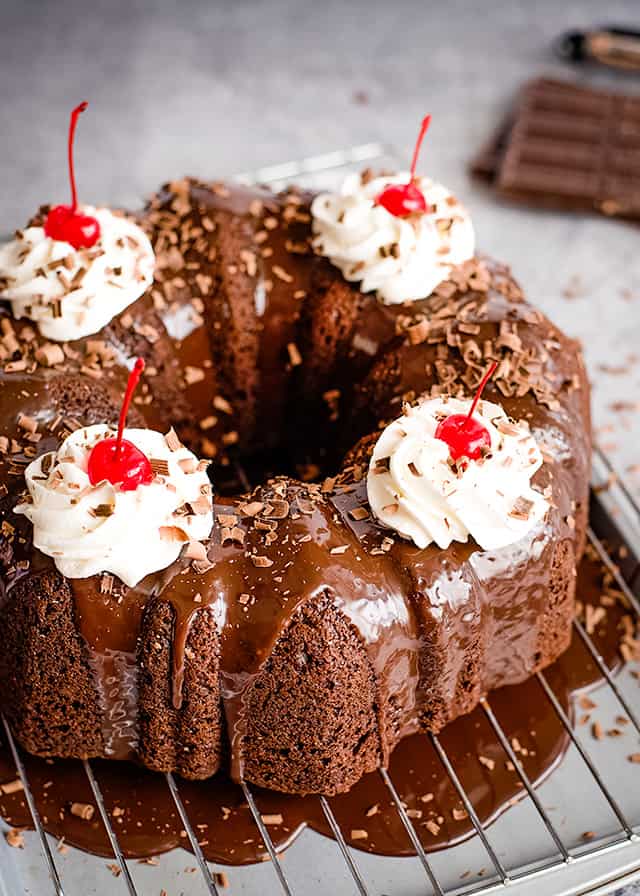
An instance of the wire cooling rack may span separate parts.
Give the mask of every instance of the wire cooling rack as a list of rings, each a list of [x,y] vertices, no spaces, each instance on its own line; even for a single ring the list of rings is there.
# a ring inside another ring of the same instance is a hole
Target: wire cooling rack
[[[128,893],[132,896],[151,896],[180,894],[322,896],[356,893],[362,896],[466,896],[507,892],[519,896],[599,893],[640,875],[640,770],[626,761],[625,753],[635,752],[640,742],[640,690],[629,663],[613,675],[584,625],[576,619],[573,633],[602,674],[603,683],[596,694],[600,713],[624,714],[629,723],[624,746],[593,741],[573,724],[544,672],[536,674],[542,700],[548,701],[569,739],[570,747],[557,769],[535,790],[489,697],[481,702],[481,711],[506,759],[512,763],[522,786],[524,798],[491,824],[483,824],[474,806],[474,794],[466,792],[440,737],[426,734],[469,817],[476,835],[456,846],[427,854],[390,775],[385,769],[378,772],[415,852],[415,857],[386,858],[357,851],[348,846],[330,799],[317,798],[336,841],[306,830],[286,852],[279,856],[259,809],[259,795],[244,783],[244,796],[270,861],[252,866],[226,869],[227,879],[218,875],[222,867],[206,862],[176,778],[166,774],[166,783],[195,858],[195,867],[183,868],[188,853],[176,849],[153,868],[125,858],[106,808],[97,771],[89,760],[82,763],[113,852],[111,863],[73,850],[63,857],[43,827],[22,755],[4,718],[0,730],[11,752],[33,822],[34,832],[25,834],[25,850],[10,849],[0,837],[0,896],[28,893],[40,896],[81,896]],[[640,622],[640,510],[603,455],[595,452],[594,486],[606,481],[610,486],[595,499],[589,539],[626,599],[630,613]],[[384,146],[373,144],[243,175],[240,179],[280,184],[292,179],[323,186],[353,165],[393,163],[392,155]],[[628,551],[624,577],[601,541],[618,530],[624,534]]]

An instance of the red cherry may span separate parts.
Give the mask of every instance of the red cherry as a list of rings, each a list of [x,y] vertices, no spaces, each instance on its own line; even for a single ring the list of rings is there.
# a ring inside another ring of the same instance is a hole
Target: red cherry
[[[413,213],[423,213],[429,209],[423,194],[414,183],[404,185],[394,184],[387,186],[377,199],[376,203],[382,206],[394,216],[403,217]]]
[[[491,437],[484,425],[474,418],[473,415],[485,386],[497,368],[497,362],[493,362],[478,387],[468,414],[453,414],[441,421],[436,428],[435,437],[442,440],[449,446],[451,458],[456,461],[462,457],[466,457],[472,460],[477,460],[487,451],[491,449]]]
[[[436,429],[436,438],[441,439],[449,445],[451,459],[457,460],[464,456],[474,461],[482,456],[483,452],[489,449],[491,445],[490,435],[485,427],[478,421],[463,414],[453,414],[441,422]]]
[[[47,217],[44,228],[47,236],[53,239],[68,242],[76,249],[89,248],[95,244],[100,237],[100,225],[96,218],[73,211],[72,206],[60,205],[52,208]]]
[[[88,468],[89,477],[92,485],[96,485],[106,479],[114,485],[119,485],[122,491],[135,491],[139,485],[150,483],[153,478],[153,473],[148,459],[143,452],[128,440],[122,439],[118,445],[117,439],[112,438],[96,443],[89,457]]]
[[[382,206],[395,217],[404,217],[416,213],[424,213],[430,210],[424,196],[415,183],[415,171],[422,142],[431,121],[431,116],[427,115],[423,120],[414,150],[410,172],[410,180],[406,185],[394,184],[389,185],[377,196],[375,203]]]
[[[133,491],[140,485],[149,484],[153,479],[153,473],[150,462],[146,455],[130,441],[123,439],[123,433],[127,414],[133,394],[145,365],[143,358],[138,358],[129,376],[119,420],[117,437],[105,439],[95,445],[90,453],[88,461],[88,473],[91,484],[95,485],[105,480],[120,486],[121,491]]]
[[[75,179],[73,153],[73,145],[76,126],[79,115],[87,108],[88,102],[83,102],[72,111],[70,121],[68,139],[68,160],[72,199],[72,205],[59,205],[52,208],[48,214],[44,226],[45,234],[52,239],[68,242],[76,249],[93,247],[100,237],[100,226],[98,220],[91,216],[83,214],[77,211],[77,195]]]

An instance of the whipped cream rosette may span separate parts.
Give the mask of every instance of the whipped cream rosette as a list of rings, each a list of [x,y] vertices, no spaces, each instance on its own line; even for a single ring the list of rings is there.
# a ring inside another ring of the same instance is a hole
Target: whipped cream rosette
[[[488,432],[489,444],[478,459],[452,459],[449,444],[435,435],[439,426],[448,416],[469,414],[471,400],[437,398],[424,400],[406,410],[405,414],[388,425],[377,441],[371,458],[367,481],[368,498],[374,515],[384,524],[422,549],[433,543],[445,550],[453,541],[466,542],[470,536],[484,550],[495,550],[516,542],[542,521],[549,507],[549,501],[531,485],[531,479],[543,462],[542,454],[525,421],[513,422],[499,405],[486,401],[479,402],[472,418]]]
[[[63,441],[57,451],[42,455],[30,464],[24,472],[30,499],[16,507],[16,512],[23,514],[33,523],[33,544],[53,559],[58,570],[68,578],[83,578],[106,571],[118,576],[126,585],[134,586],[147,575],[167,567],[176,560],[187,543],[200,541],[208,537],[213,526],[211,487],[206,471],[206,462],[202,463],[172,435],[168,436],[147,429],[125,429],[124,438],[148,457],[153,473],[152,481],[127,491],[105,478],[93,485],[89,473],[89,459],[95,446],[114,435],[114,431],[105,425],[95,425],[79,429]]]
[[[48,236],[44,226],[33,226],[17,232],[15,239],[0,247],[0,297],[10,300],[15,318],[26,317],[35,322],[43,336],[54,341],[70,341],[96,333],[145,292],[153,282],[155,261],[154,253],[148,238],[141,228],[131,220],[105,209],[82,206],[82,212],[99,222],[99,239],[89,247],[76,248],[68,242]]]
[[[391,213],[377,201],[384,189],[393,184],[406,184],[411,175],[405,172],[389,177],[370,178],[356,174],[349,176],[338,193],[324,193],[317,196],[312,204],[314,248],[340,269],[345,279],[359,283],[362,292],[375,292],[385,304],[394,304],[426,298],[451,272],[454,267],[472,258],[475,250],[474,230],[468,212],[445,187],[425,177],[415,178],[412,182],[424,197],[427,210],[402,217]]]

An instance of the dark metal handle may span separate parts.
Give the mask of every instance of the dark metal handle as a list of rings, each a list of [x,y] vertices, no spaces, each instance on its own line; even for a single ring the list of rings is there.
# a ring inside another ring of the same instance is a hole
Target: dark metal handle
[[[627,27],[609,25],[588,31],[567,31],[554,42],[554,49],[561,58],[574,62],[594,61],[607,66],[630,71],[636,70],[640,71],[640,30]]]

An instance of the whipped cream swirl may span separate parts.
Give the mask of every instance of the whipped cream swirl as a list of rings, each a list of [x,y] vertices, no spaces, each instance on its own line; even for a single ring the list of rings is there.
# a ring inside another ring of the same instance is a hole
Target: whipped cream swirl
[[[485,401],[480,402],[474,416],[490,432],[491,448],[487,455],[477,460],[460,460],[456,465],[450,460],[448,444],[434,436],[439,422],[451,414],[468,414],[472,400],[436,398],[423,401],[409,409],[383,431],[374,448],[367,477],[368,498],[374,515],[384,524],[424,549],[433,542],[445,550],[452,541],[466,542],[470,535],[483,550],[495,550],[516,542],[542,520],[550,506],[547,498],[530,486],[530,479],[543,463],[542,454],[525,421],[513,423],[499,405]]]
[[[448,277],[453,267],[473,258],[475,247],[474,231],[468,212],[445,187],[426,178],[416,178],[415,182],[424,196],[430,210],[403,218],[395,216],[374,201],[389,184],[406,184],[409,180],[408,172],[369,180],[358,174],[347,176],[339,193],[326,193],[316,196],[311,205],[315,251],[329,258],[348,281],[359,281],[362,292],[376,291],[380,299],[388,305],[425,298],[430,295],[438,284]]]
[[[27,317],[35,322],[43,336],[53,341],[70,341],[96,333],[145,292],[153,282],[155,257],[149,240],[140,227],[133,222],[106,209],[81,206],[78,210],[98,219],[101,230],[100,238],[92,248],[75,249],[70,243],[47,237],[43,226],[33,226],[17,232],[15,240],[0,246],[0,298],[10,299],[14,318]]]
[[[17,506],[15,511],[28,517],[34,525],[33,544],[53,559],[58,570],[67,578],[85,578],[105,571],[119,577],[126,585],[133,586],[150,573],[166,568],[177,559],[186,543],[207,539],[213,526],[211,487],[205,466],[185,447],[153,430],[125,429],[124,436],[147,455],[155,472],[153,481],[132,491],[123,491],[106,480],[94,486],[90,482],[87,469],[89,455],[95,443],[115,433],[106,425],[95,425],[78,430],[65,439],[57,451],[42,455],[27,467],[25,476],[31,500]]]

